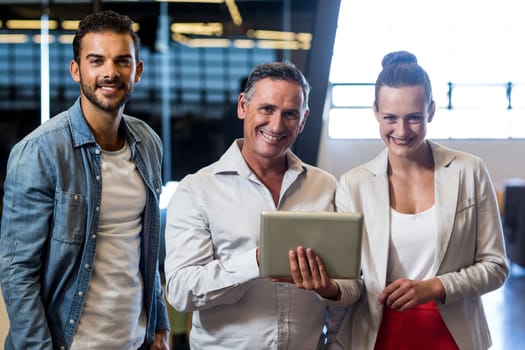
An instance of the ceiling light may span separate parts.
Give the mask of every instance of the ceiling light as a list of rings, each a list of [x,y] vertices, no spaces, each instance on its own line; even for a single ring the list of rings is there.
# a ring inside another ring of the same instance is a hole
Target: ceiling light
[[[278,31],[264,30],[253,30],[251,29],[247,31],[247,36],[265,40],[267,39],[270,40],[294,40],[295,36],[295,33],[291,32]]]
[[[42,41],[42,37],[39,33],[38,35],[33,35],[33,42],[37,44],[40,44]],[[53,35],[49,35],[47,36],[48,40],[47,43],[53,43],[55,39]]]
[[[312,41],[312,34],[310,33],[306,33],[302,32],[304,33],[297,33],[296,35],[296,39],[299,41],[304,42],[308,42],[308,43]]]
[[[272,40],[259,40],[256,45],[260,48],[269,49],[287,49],[294,50],[298,49],[298,43],[294,41]]]
[[[189,39],[187,36],[179,33],[174,33],[172,36],[172,40],[178,42],[182,43],[186,43]]]
[[[61,34],[63,35],[59,35],[58,40],[59,43],[64,44],[70,44],[73,42],[74,36],[73,34]]]
[[[77,30],[79,25],[80,20],[65,20],[61,22],[61,25],[62,29],[67,30]]]
[[[202,39],[198,38],[200,39],[189,39],[185,44],[190,47],[200,47],[219,48],[223,48],[230,47],[231,43],[232,42],[228,39],[212,39],[210,38]]]
[[[257,47],[264,49],[270,49],[293,50],[310,50],[310,43],[303,43],[296,41],[274,40],[258,40],[257,43]]]
[[[166,2],[183,3],[222,3],[225,1],[223,0],[155,0],[158,2]]]
[[[234,0],[225,0],[225,3],[227,7],[233,22],[236,26],[240,26],[242,24],[243,20],[241,16],[237,6]]]
[[[41,21],[39,20],[7,20],[6,25],[7,29],[39,29],[43,26],[41,26]],[[58,26],[57,21],[53,20],[49,20],[51,21],[48,21],[48,28],[51,29],[56,29]]]
[[[248,49],[250,49],[254,47],[255,45],[254,41],[250,39],[237,39],[233,41],[233,46],[237,48]]]
[[[235,25],[239,26],[242,24],[243,20],[241,16],[237,6],[234,0],[155,0],[158,2],[162,2],[185,3],[197,3],[220,4],[225,3],[226,6],[232,19],[232,21]]]
[[[231,46],[231,42],[229,39],[207,38],[202,38],[194,39],[179,33],[175,33],[171,36],[173,40],[180,43],[193,48],[199,47],[222,48]]]
[[[215,35],[219,36],[223,34],[223,27],[222,23],[173,23],[170,28],[173,33],[179,33],[201,35]]]
[[[312,33],[302,32],[298,33],[282,31],[260,30],[255,30],[251,29],[246,32],[248,37],[256,38],[260,40],[283,40],[294,41],[296,40],[305,43],[310,43],[312,39]]]
[[[28,39],[28,35],[24,34],[0,34],[0,43],[4,44],[15,43],[20,44],[27,43]]]

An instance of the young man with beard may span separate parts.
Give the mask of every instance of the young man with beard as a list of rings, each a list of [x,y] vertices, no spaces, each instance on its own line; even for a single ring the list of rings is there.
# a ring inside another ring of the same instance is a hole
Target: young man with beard
[[[158,270],[159,233],[160,219],[158,202],[162,184],[161,173],[161,140],[143,121],[123,114],[124,107],[143,71],[143,62],[138,58],[139,42],[129,18],[111,11],[90,14],[81,22],[73,42],[74,58],[70,65],[71,76],[80,84],[80,96],[70,109],[61,113],[39,127],[13,147],[8,161],[0,241],[0,280],[10,321],[10,327],[4,349],[167,349],[169,326]]]

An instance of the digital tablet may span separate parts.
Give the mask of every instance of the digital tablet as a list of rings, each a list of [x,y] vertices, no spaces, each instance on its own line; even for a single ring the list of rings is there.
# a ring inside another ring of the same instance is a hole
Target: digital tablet
[[[301,246],[308,248],[312,248],[315,254],[321,257],[330,277],[343,279],[360,277],[361,264],[361,246],[363,230],[363,215],[359,213],[319,212],[273,211],[262,211],[260,219],[260,276],[265,277],[291,277],[288,255],[289,250]]]

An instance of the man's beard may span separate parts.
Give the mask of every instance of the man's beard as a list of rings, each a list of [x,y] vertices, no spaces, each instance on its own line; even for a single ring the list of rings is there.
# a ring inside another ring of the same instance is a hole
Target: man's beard
[[[96,93],[98,83],[94,86],[90,86],[83,83],[81,78],[80,86],[83,93],[90,102],[98,108],[104,111],[109,112],[114,112],[118,110],[125,105],[131,95],[131,90],[126,91],[126,94],[120,99],[115,102],[109,102],[102,99],[97,98]],[[115,83],[113,80],[111,83]],[[104,81],[107,83],[109,81]]]

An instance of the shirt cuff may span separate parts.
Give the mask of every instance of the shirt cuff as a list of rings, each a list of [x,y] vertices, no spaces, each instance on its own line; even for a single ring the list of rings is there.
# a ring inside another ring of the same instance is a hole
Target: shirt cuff
[[[319,297],[321,299],[327,304],[332,305],[351,305],[356,302],[359,298],[362,292],[362,279],[353,279],[349,280],[345,279],[337,279],[335,281],[339,288],[340,292],[337,299],[330,299]]]

